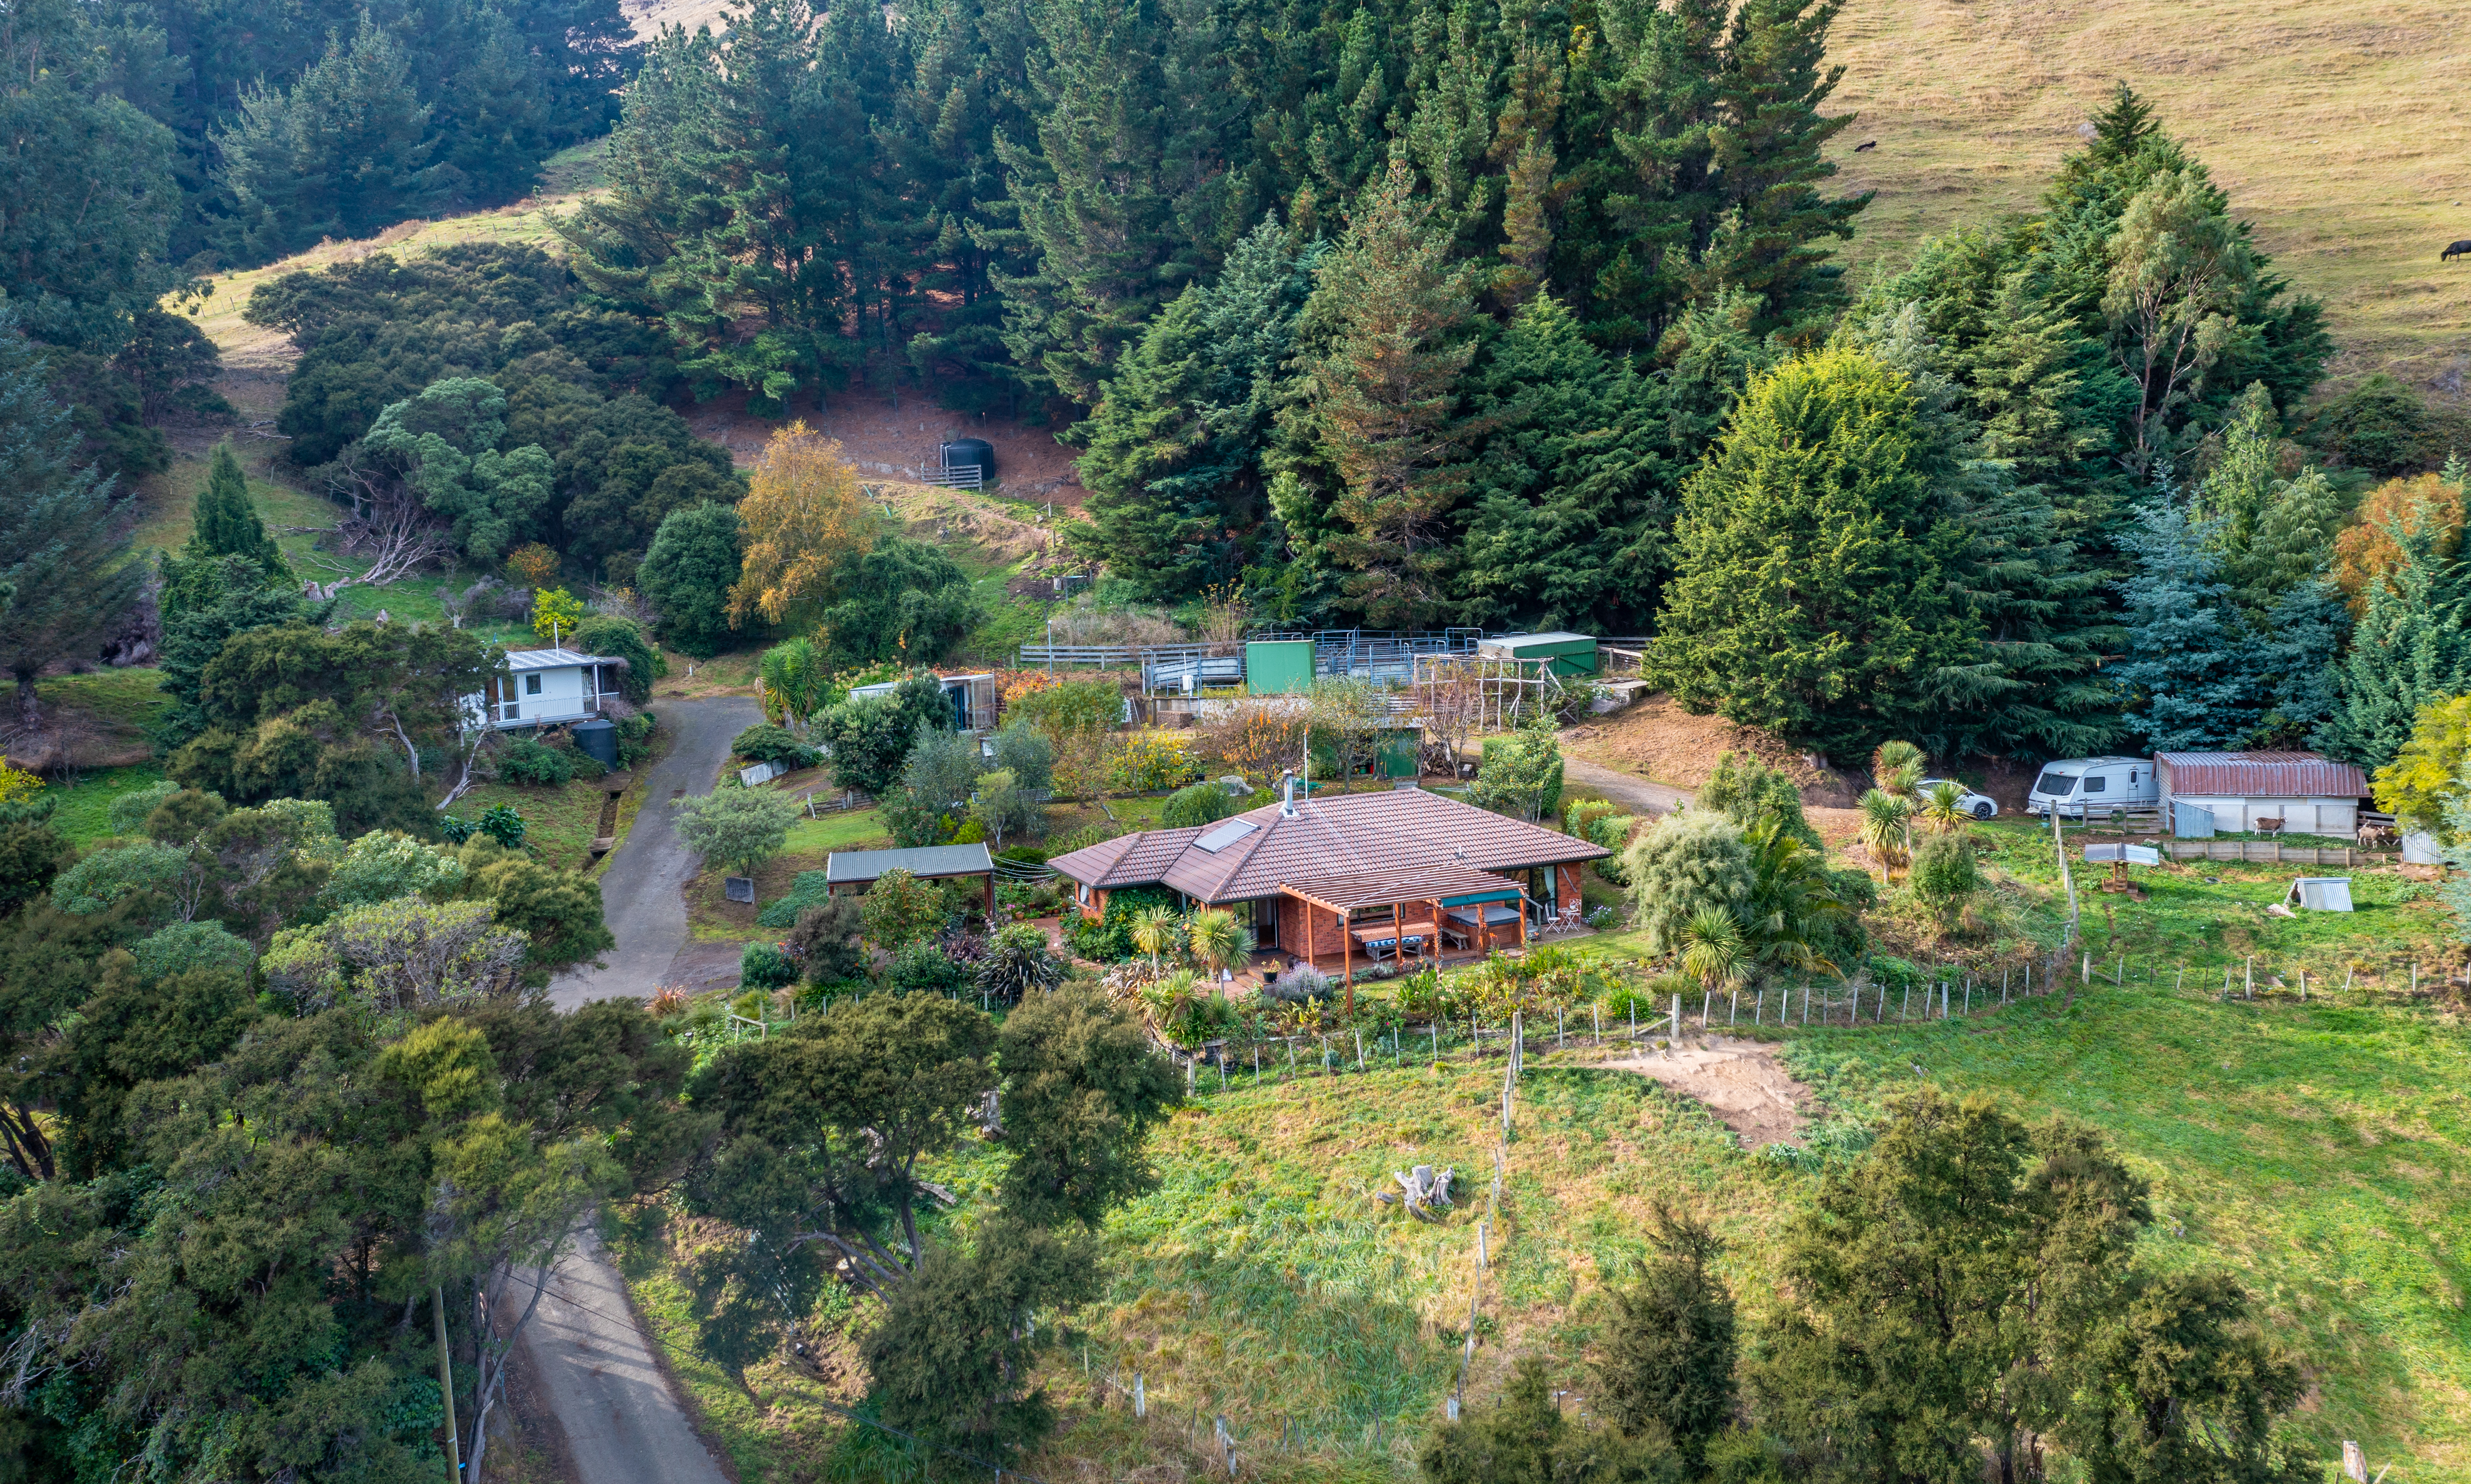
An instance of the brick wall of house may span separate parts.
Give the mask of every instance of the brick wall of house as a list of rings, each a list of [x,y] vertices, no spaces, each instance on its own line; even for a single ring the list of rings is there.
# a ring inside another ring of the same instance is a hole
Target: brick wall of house
[[[1279,944],[1284,952],[1306,958],[1341,955],[1344,941],[1336,916],[1325,910],[1311,907],[1291,896],[1282,895],[1279,899]]]

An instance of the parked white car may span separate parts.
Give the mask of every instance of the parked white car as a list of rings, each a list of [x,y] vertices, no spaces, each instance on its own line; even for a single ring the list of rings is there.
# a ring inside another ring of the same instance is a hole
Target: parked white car
[[[1941,783],[1953,783],[1964,792],[1960,800],[1960,807],[1976,820],[1989,820],[2000,812],[1997,803],[1991,798],[1965,788],[1961,782],[1952,779],[1925,778],[1918,784],[1917,795],[1926,797]]]
[[[2143,808],[2159,806],[2159,787],[2154,766],[2151,758],[2120,756],[2060,759],[2047,763],[2028,793],[2026,813],[2046,817],[2055,807],[2062,818],[2083,819],[2089,810],[2101,815],[2114,808]]]

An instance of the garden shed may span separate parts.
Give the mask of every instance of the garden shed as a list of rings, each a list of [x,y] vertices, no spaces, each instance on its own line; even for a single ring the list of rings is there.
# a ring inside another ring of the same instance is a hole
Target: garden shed
[[[2347,837],[2355,834],[2361,803],[2371,792],[2363,770],[2312,753],[2262,752],[2258,753],[2164,753],[2154,756],[2161,807],[2175,821],[2184,804],[2210,814],[2212,828],[2225,833],[2259,830],[2261,821],[2280,820],[2279,829],[2289,833]]]
[[[844,885],[861,891],[896,869],[925,881],[984,877],[988,914],[992,919],[995,904],[994,865],[989,851],[983,842],[920,847],[832,852],[826,862],[826,889],[837,895]]]

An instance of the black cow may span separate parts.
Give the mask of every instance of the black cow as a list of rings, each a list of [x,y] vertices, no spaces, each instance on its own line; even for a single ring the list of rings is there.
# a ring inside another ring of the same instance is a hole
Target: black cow
[[[2440,253],[2440,262],[2450,261],[2459,256],[2471,255],[2471,239],[2455,241]]]

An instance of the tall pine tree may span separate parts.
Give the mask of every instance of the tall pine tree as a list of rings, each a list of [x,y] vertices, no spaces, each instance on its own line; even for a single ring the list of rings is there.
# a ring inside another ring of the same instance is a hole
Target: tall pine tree
[[[1273,484],[1273,498],[1291,536],[1318,531],[1316,556],[1347,571],[1341,585],[1348,606],[1377,627],[1414,627],[1439,617],[1447,588],[1456,518],[1472,475],[1467,455],[1481,428],[1464,409],[1461,379],[1476,353],[1482,326],[1471,302],[1478,269],[1448,257],[1448,229],[1402,159],[1395,159],[1380,187],[1362,203],[1345,238],[1324,266],[1305,316],[1308,352],[1298,401],[1283,422],[1297,452]]]
[[[2152,752],[2217,751],[2237,747],[2256,728],[2260,710],[2254,657],[2229,585],[2224,581],[2210,525],[2194,522],[2166,481],[2138,507],[2125,545],[2134,564],[2133,574],[2118,584],[2128,636],[2125,660],[2109,672],[2130,702],[2130,725],[2143,734]]]
[[[1118,363],[1091,417],[1075,427],[1071,439],[1089,450],[1079,463],[1090,524],[1076,534],[1076,542],[1152,600],[1181,602],[1208,586],[1236,578],[1258,556],[1256,538],[1269,514],[1261,462],[1322,243],[1295,253],[1275,222],[1266,220],[1239,244],[1216,281],[1188,288],[1165,307]]]

